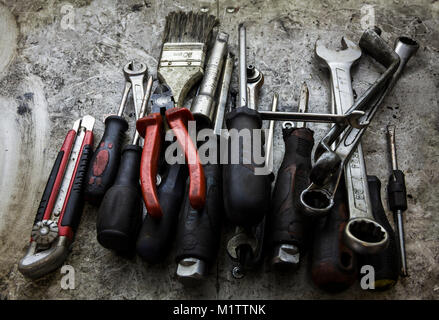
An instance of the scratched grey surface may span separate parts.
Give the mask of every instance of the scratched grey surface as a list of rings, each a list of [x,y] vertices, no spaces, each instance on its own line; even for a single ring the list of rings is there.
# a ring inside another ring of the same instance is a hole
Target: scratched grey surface
[[[261,69],[265,77],[259,108],[268,109],[273,93],[280,92],[280,109],[291,110],[297,106],[300,82],[307,81],[310,91],[310,112],[329,112],[327,74],[316,62],[313,51],[315,41],[320,37],[336,48],[343,34],[357,42],[361,34],[362,1],[256,1],[151,1],[130,0],[123,3],[114,0],[74,1],[0,1],[0,101],[2,110],[0,136],[0,290],[2,299],[265,299],[319,299],[323,298],[354,299],[439,299],[439,220],[437,212],[439,175],[438,114],[439,0],[421,0],[367,1],[375,7],[376,22],[383,30],[383,37],[390,42],[400,35],[415,37],[422,44],[418,54],[409,64],[404,75],[377,115],[362,141],[369,174],[375,174],[386,184],[389,170],[384,129],[388,123],[396,124],[399,162],[406,175],[409,203],[406,221],[407,249],[410,277],[399,282],[395,288],[384,293],[364,292],[357,283],[345,292],[335,295],[326,294],[313,286],[305,262],[298,273],[280,276],[264,268],[239,281],[230,276],[230,264],[224,246],[230,227],[223,233],[221,250],[206,282],[196,289],[184,289],[175,278],[175,265],[172,252],[164,264],[150,266],[137,259],[125,260],[104,249],[97,243],[95,229],[96,209],[86,205],[73,249],[66,262],[76,269],[76,290],[61,290],[59,271],[33,282],[24,278],[17,270],[17,262],[25,253],[33,220],[50,168],[68,129],[78,117],[88,114],[96,117],[95,142],[102,136],[104,115],[116,112],[123,86],[122,66],[131,59],[144,61],[155,74],[166,13],[175,10],[199,10],[204,6],[220,18],[222,30],[230,34],[231,51],[237,51],[237,24],[246,22],[249,60]],[[360,95],[373,81],[381,70],[368,57],[363,57],[353,72],[354,90]],[[275,142],[275,169],[279,166],[283,152],[280,127],[277,123]],[[74,8],[73,29],[63,28],[66,17],[61,8],[67,4]],[[312,125],[318,140],[327,128],[323,125]],[[227,13],[228,6],[235,7],[234,13]],[[232,89],[237,88],[235,71]],[[133,121],[131,104],[127,113]]]

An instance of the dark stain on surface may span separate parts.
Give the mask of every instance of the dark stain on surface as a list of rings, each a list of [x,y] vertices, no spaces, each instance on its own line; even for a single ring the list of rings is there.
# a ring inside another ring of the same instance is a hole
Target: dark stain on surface
[[[17,97],[18,105],[17,110],[17,114],[21,115],[30,114],[32,111],[30,107],[29,106],[29,102],[31,102],[33,101],[34,93],[30,92],[26,93],[24,93],[23,96],[19,96]]]
[[[142,10],[143,4],[136,4],[132,6],[131,9],[132,12],[137,12]]]

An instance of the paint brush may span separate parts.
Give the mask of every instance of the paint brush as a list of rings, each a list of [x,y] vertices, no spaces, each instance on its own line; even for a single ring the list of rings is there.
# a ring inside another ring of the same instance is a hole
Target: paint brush
[[[166,23],[164,32],[163,43],[157,74],[160,81],[165,83],[171,88],[176,106],[177,107],[183,107],[184,100],[187,94],[190,90],[203,76],[207,44],[210,38],[212,30],[219,22],[215,16],[205,13],[187,12],[171,12],[166,18]]]

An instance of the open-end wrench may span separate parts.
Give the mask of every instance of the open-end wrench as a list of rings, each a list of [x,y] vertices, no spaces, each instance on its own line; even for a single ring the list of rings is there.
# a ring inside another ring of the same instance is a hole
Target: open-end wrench
[[[133,97],[135,110],[135,114],[136,120],[139,119],[139,113],[141,108],[142,102],[144,95],[144,89],[143,85],[144,79],[147,74],[147,68],[145,64],[139,62],[138,69],[133,60],[126,65],[123,69],[125,77],[127,81],[131,82],[132,86]]]
[[[310,175],[312,183],[301,195],[301,201],[309,214],[325,213],[333,206],[333,198],[345,166],[359,142],[367,127],[360,129],[349,127],[345,128],[335,125],[321,141],[316,152],[317,158]],[[388,68],[375,82],[354,104],[347,112],[359,110],[365,110],[364,122],[368,125],[377,111],[379,106],[395,84],[410,56],[414,54],[413,45],[409,43],[393,50],[380,36],[380,30],[374,29],[368,29],[363,34],[360,40],[360,47],[367,52],[376,60]],[[381,226],[368,216],[351,216],[345,230],[344,239],[356,252],[373,253],[380,250],[388,240],[388,235]],[[369,235],[373,236],[373,245],[368,247],[368,241],[359,242],[359,238],[363,238]],[[340,137],[341,137],[333,151],[330,146]],[[408,58],[402,58],[407,51]]]
[[[352,65],[361,57],[361,47],[344,37],[342,39],[342,47],[346,49],[340,51],[330,50],[319,41],[316,45],[316,54],[319,58],[330,70],[330,76],[332,101],[334,104],[333,108],[337,114],[345,114],[354,102],[354,96],[352,87],[350,70]],[[373,217],[368,186],[366,168],[361,143],[358,146],[345,166],[344,170],[350,217]],[[387,242],[380,239],[376,242],[366,241],[355,236],[348,243],[354,242],[356,245],[351,249],[361,247],[363,251],[365,244],[371,250],[379,251],[383,247],[387,246]],[[383,227],[381,231],[386,232]]]
[[[258,111],[261,116],[262,120],[288,121],[293,122],[306,122],[329,123],[333,123],[343,125],[348,125],[355,128],[361,129],[365,124],[361,122],[361,118],[363,117],[365,113],[359,110],[354,111],[348,114],[335,114],[313,113],[305,113],[297,112],[279,111],[275,112],[271,111],[265,111]]]

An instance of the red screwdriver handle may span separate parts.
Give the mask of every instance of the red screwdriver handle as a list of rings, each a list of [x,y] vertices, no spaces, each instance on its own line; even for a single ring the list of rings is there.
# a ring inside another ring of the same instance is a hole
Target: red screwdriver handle
[[[156,178],[158,170],[158,166],[161,144],[161,138],[160,134],[163,128],[163,120],[160,113],[154,113],[140,119],[136,123],[136,127],[139,134],[143,137],[145,141],[142,153],[140,167],[140,180],[143,197],[149,215],[154,218],[161,218],[163,215],[158,198],[156,184]]]
[[[173,131],[180,145],[184,152],[187,164],[188,164],[190,181],[189,192],[189,200],[193,209],[200,210],[204,207],[206,196],[206,189],[204,172],[199,157],[196,146],[189,136],[187,129],[188,121],[193,121],[194,119],[192,113],[186,108],[174,108],[166,110],[166,116],[169,126]]]

